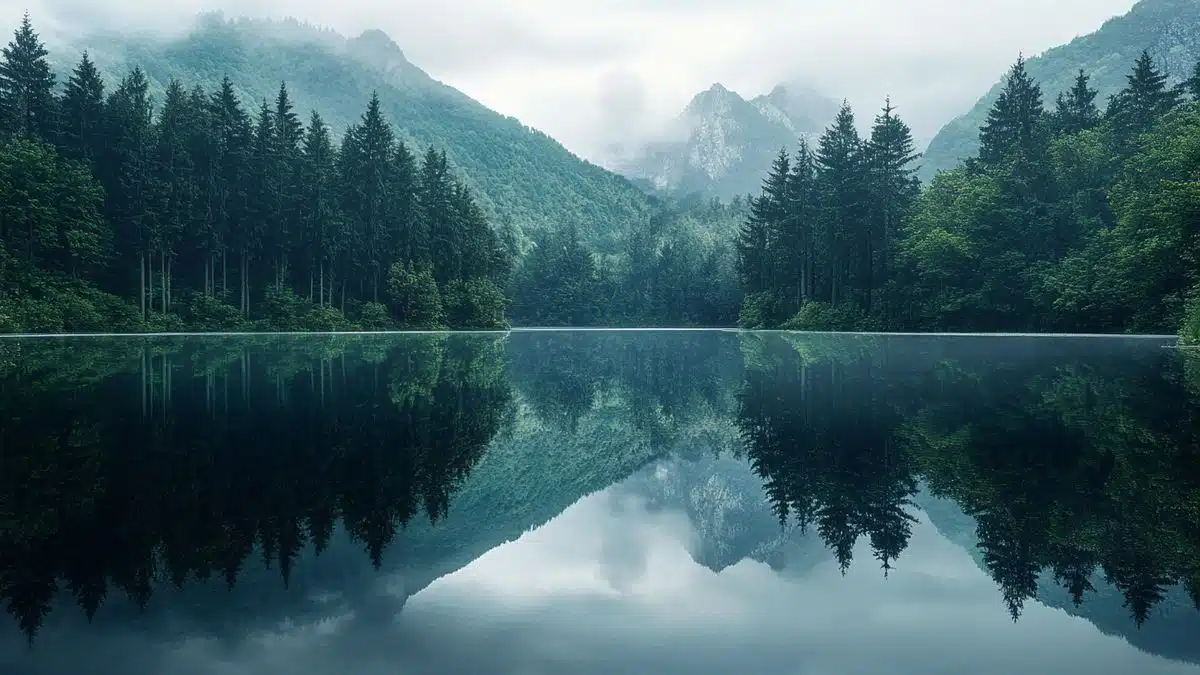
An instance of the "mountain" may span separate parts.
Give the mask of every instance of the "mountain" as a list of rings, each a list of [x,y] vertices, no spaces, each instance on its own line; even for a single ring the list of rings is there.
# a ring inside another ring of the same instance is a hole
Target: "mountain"
[[[646,181],[659,191],[682,193],[696,192],[726,198],[758,192],[767,169],[781,148],[793,149],[800,137],[815,138],[838,111],[838,103],[803,85],[778,85],[769,93],[747,100],[719,83],[696,95],[674,121],[664,138],[651,142],[617,168],[632,179]]]
[[[1183,591],[1178,586],[1165,590],[1163,601],[1152,620],[1139,627],[1129,615],[1122,592],[1100,572],[1094,573],[1091,583],[1094,589],[1080,605],[1075,605],[1067,591],[1054,580],[1052,572],[1042,572],[1038,578],[1037,601],[1086,620],[1103,633],[1119,637],[1140,650],[1165,658],[1191,663],[1200,663],[1200,647],[1193,638],[1200,626],[1200,617]],[[913,501],[930,519],[939,533],[968,552],[979,568],[990,574],[979,546],[975,520],[951,499],[935,496],[924,485]]]
[[[1170,77],[1170,85],[1187,78],[1200,56],[1200,0],[1141,0],[1126,14],[1108,20],[1095,32],[1049,50],[1027,61],[1028,73],[1041,84],[1045,104],[1050,108],[1059,93],[1069,89],[1081,68],[1091,76],[1091,85],[1101,93],[1096,103],[1103,107],[1108,97],[1123,88],[1135,60],[1143,50],[1148,50]],[[921,176],[926,181],[939,171],[952,168],[963,159],[976,155],[979,147],[978,130],[1005,83],[1002,78],[979,100],[971,110],[948,123],[931,141],[924,155]]]
[[[577,157],[549,136],[488,108],[459,91],[438,81],[407,60],[401,48],[380,30],[370,30],[353,39],[298,21],[228,20],[221,14],[204,14],[185,35],[171,38],[123,33],[95,34],[72,43],[70,49],[54,49],[51,55],[63,80],[85,48],[101,69],[110,91],[135,64],[142,68],[151,82],[151,94],[160,102],[169,79],[178,78],[187,88],[199,83],[211,92],[228,75],[246,107],[253,108],[263,99],[273,100],[284,80],[303,120],[315,107],[338,134],[360,118],[373,91],[378,92],[386,117],[420,153],[431,145],[444,149],[449,159],[475,191],[491,217],[509,218],[525,232],[574,224],[602,252],[615,246],[615,237],[623,228],[642,222],[654,207],[654,200],[626,179]]]

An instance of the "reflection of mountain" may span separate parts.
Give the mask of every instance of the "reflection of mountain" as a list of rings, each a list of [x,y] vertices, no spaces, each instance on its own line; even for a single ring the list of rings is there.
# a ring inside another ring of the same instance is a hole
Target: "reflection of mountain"
[[[782,548],[795,537],[795,527],[782,527],[763,493],[761,480],[746,461],[722,454],[689,460],[677,458],[666,459],[632,477],[620,489],[646,498],[652,507],[677,509],[687,514],[696,534],[696,541],[689,542],[693,560],[717,572],[747,558],[779,564]]]
[[[334,606],[367,604],[375,576],[367,561],[373,558],[403,595],[410,595],[486,552],[548,521],[579,498],[620,481],[670,448],[704,443],[719,450],[728,392],[717,386],[727,362],[736,362],[736,336],[674,334],[647,349],[621,334],[572,341],[571,335],[516,333],[501,346],[489,337],[314,338],[93,343],[86,359],[63,359],[62,343],[25,343],[24,368],[0,373],[6,411],[25,411],[0,426],[5,473],[0,505],[16,504],[27,520],[4,525],[3,540],[19,542],[0,554],[1,587],[26,630],[32,633],[45,617],[59,577],[88,613],[119,622],[140,621],[146,630],[222,635],[240,640],[255,625],[328,616]],[[564,413],[538,397],[566,375],[577,390]],[[17,440],[52,438],[59,448],[42,457],[20,453]],[[52,516],[53,490],[79,490],[70,507]],[[679,379],[680,359],[690,362],[692,376],[711,368],[710,376]],[[50,471],[46,486],[29,485],[33,471]],[[513,368],[534,360],[545,370],[516,373]],[[86,557],[102,543],[111,553],[104,559]],[[611,350],[632,349],[628,360],[611,360]],[[50,621],[75,621],[58,611]],[[157,489],[137,495],[140,483]],[[40,568],[37,584],[27,574]]]
[[[1095,589],[1080,605],[1075,605],[1068,591],[1054,581],[1053,574],[1039,575],[1036,597],[1038,601],[1089,621],[1105,634],[1118,636],[1144,651],[1171,659],[1200,663],[1200,645],[1195,639],[1200,633],[1200,616],[1183,590],[1176,587],[1169,591],[1152,618],[1140,627],[1130,615],[1121,591],[1098,572],[1091,575],[1090,582]],[[934,496],[922,489],[915,500],[941,534],[967,551],[981,569],[988,571],[982,553],[978,547],[975,523],[953,500]]]
[[[855,542],[865,536],[883,566],[903,556],[909,533],[906,504],[916,500],[951,539],[968,548],[999,587],[1015,620],[1028,600],[1036,598],[1069,611],[1154,653],[1195,661],[1194,637],[1200,630],[1200,567],[1200,472],[1195,377],[1156,343],[1123,340],[972,338],[884,338],[795,336],[779,339],[748,337],[743,348],[748,369],[738,418],[750,455],[777,510],[813,527],[846,567]],[[928,489],[918,493],[916,479],[924,479]]]
[[[399,602],[495,548],[545,524],[583,496],[609,487],[692,521],[691,557],[726,579],[763,568],[726,569],[749,557],[794,578],[833,558],[841,565],[902,566],[918,506],[947,537],[969,550],[998,587],[1015,618],[1032,598],[1064,609],[1153,653],[1192,661],[1200,615],[1188,607],[1200,586],[1200,410],[1196,375],[1157,343],[1108,340],[895,337],[668,332],[516,332],[503,339],[481,335],[8,342],[0,375],[0,593],[24,627],[83,623],[85,611],[48,611],[53,597],[96,613],[97,630],[128,628],[160,638],[215,637],[231,645],[283,625],[353,615],[360,637],[391,622]]]

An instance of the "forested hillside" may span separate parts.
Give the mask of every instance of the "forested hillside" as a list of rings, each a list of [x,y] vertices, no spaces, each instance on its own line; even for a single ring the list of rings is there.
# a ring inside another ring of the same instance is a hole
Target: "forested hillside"
[[[1141,0],[1125,15],[1112,18],[1095,32],[1049,50],[1027,61],[1029,75],[1040,82],[1048,104],[1069,91],[1082,68],[1090,75],[1092,86],[1099,92],[1098,103],[1102,106],[1125,86],[1128,66],[1144,48],[1154,57],[1157,66],[1167,77],[1170,84],[1176,84],[1190,76],[1192,66],[1200,56],[1200,4],[1194,0]],[[921,164],[921,179],[928,182],[939,170],[952,169],[963,160],[975,156],[980,146],[977,132],[1006,84],[1002,78],[970,111],[949,122],[929,144]]]
[[[537,232],[574,224],[589,244],[610,251],[624,229],[645,221],[655,209],[651,199],[623,178],[576,157],[556,141],[510,117],[494,112],[461,92],[436,80],[406,59],[400,47],[381,31],[371,30],[354,39],[296,21],[228,20],[219,14],[205,14],[184,37],[166,41],[123,33],[89,36],[75,43],[76,51],[60,53],[53,62],[59,72],[67,72],[83,49],[88,49],[107,82],[113,85],[135,67],[140,67],[147,77],[150,96],[161,102],[171,79],[213,90],[228,76],[240,100],[250,107],[274,98],[283,79],[300,111],[318,110],[336,135],[359,119],[365,101],[377,92],[382,114],[397,126],[397,134],[412,148],[443,148],[450,164],[462,172],[460,178],[475,190],[482,207],[491,218],[511,219],[520,231]]]
[[[1127,65],[1125,86],[1103,107],[1087,73],[1078,73],[1070,92],[1048,105],[1023,60],[1016,62],[979,132],[979,154],[920,189],[914,175],[915,158],[908,128],[887,109],[877,117],[870,137],[862,140],[854,130],[852,111],[847,107],[813,150],[779,158],[738,239],[741,276],[747,295],[741,314],[742,325],[822,329],[1136,332],[1175,333],[1184,321],[1185,338],[1200,339],[1200,316],[1197,226],[1200,202],[1200,68],[1182,86],[1173,88],[1148,52]]]
[[[269,99],[249,104],[232,78],[167,81],[160,97],[147,71],[136,65],[111,87],[88,51],[61,77],[52,70],[47,52],[27,16],[0,59],[0,330],[6,332],[189,330],[308,330],[422,328],[504,328],[512,296],[516,320],[541,325],[731,325],[739,300],[730,242],[743,205],[658,203],[615,176],[585,164],[554,145],[580,167],[562,170],[566,182],[600,171],[647,215],[569,217],[554,210],[575,203],[602,209],[609,191],[569,199],[554,191],[557,179],[531,173],[500,180],[512,196],[531,189],[547,201],[521,202],[546,218],[538,225],[518,222],[520,204],[497,217],[443,147],[416,147],[388,114],[381,94],[367,90],[350,125],[339,131],[316,110],[301,113],[290,82],[277,81]],[[403,63],[395,71],[487,113],[493,114]],[[470,129],[461,129],[454,143],[475,142],[520,159],[521,144],[489,145]],[[414,109],[441,121],[454,118],[431,99]],[[232,36],[254,27],[217,22],[205,29]],[[368,46],[386,50],[379,34],[367,33]],[[223,45],[205,32],[205,50]],[[520,166],[497,154],[493,159],[506,167]]]

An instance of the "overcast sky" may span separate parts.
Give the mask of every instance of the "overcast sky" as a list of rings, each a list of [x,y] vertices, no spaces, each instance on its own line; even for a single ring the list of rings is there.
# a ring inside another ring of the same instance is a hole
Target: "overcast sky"
[[[1021,52],[1031,55],[1097,29],[1106,18],[1126,12],[1135,0],[647,0],[261,0],[0,0],[5,16],[14,23],[25,8],[41,26],[178,27],[200,10],[222,10],[229,14],[274,17],[292,16],[351,34],[378,27],[393,36],[414,64],[493,108],[549,133],[579,154],[599,161],[610,143],[643,136],[679,112],[694,94],[718,81],[748,98],[764,92],[780,81],[802,80],[837,99],[846,98],[869,115],[889,94],[920,140],[929,139],[944,122],[969,107]]]

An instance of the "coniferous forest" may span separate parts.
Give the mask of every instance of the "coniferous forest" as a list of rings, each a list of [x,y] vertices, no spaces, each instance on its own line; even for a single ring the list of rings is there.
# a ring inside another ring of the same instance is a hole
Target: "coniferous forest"
[[[980,153],[922,186],[915,176],[921,160],[909,130],[889,100],[863,137],[848,104],[816,143],[780,153],[757,195],[744,200],[679,202],[645,222],[627,224],[616,250],[593,250],[573,222],[552,231],[525,232],[506,218],[494,223],[442,149],[409,147],[382,113],[378,96],[364,102],[361,118],[338,136],[316,113],[297,111],[283,82],[273,100],[241,101],[228,77],[214,91],[172,80],[160,102],[151,98],[146,74],[136,67],[110,87],[86,52],[65,78],[54,73],[28,15],[0,56],[0,332],[501,328],[516,325],[730,326],[823,330],[1106,332],[1176,333],[1200,341],[1196,237],[1200,70],[1174,88],[1148,52],[1132,64],[1126,89],[1101,103],[1085,72],[1051,104],[1018,60],[980,132]]]
[[[867,139],[858,135],[852,110],[846,105],[813,149],[802,144],[797,154],[780,153],[738,238],[739,271],[745,293],[740,318],[742,326],[825,330],[1034,331],[1176,333],[1193,342],[1200,338],[1196,225],[1200,207],[1200,103],[1200,68],[1175,88],[1145,51],[1132,67],[1124,90],[1100,103],[1085,71],[1079,73],[1074,86],[1049,105],[1019,59],[981,129],[979,154],[921,187],[914,177],[919,161],[909,130],[888,104],[876,118]]]

